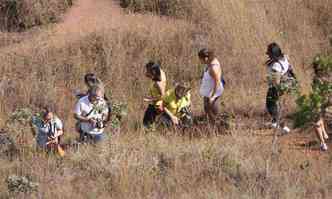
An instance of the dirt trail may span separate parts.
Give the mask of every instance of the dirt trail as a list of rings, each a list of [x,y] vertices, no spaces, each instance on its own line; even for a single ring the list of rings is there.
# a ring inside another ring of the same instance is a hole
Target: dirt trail
[[[61,48],[69,43],[73,43],[80,40],[83,37],[95,32],[105,32],[113,30],[123,29],[127,28],[139,32],[148,27],[150,32],[156,29],[164,28],[162,29],[174,28],[175,21],[185,27],[186,23],[180,20],[166,18],[149,15],[133,14],[127,15],[125,14],[117,1],[107,0],[76,0],[75,3],[63,17],[61,22],[51,25],[47,28],[41,28],[40,32],[35,34],[31,37],[23,38],[21,42],[0,48],[0,55],[12,54],[27,55],[31,54],[32,49],[33,50],[40,52],[40,49]],[[145,26],[141,26],[142,21],[144,21]]]
[[[68,42],[72,42],[78,40],[84,36],[109,27],[116,28],[120,26],[123,21],[119,20],[125,16],[120,7],[116,2],[109,0],[77,0],[73,6],[63,17],[60,23],[52,25],[48,28],[42,29],[31,38],[31,37],[22,38],[22,41],[16,44],[4,47],[0,49],[3,54],[8,54],[12,53],[19,54],[24,54],[29,53],[31,49],[53,47],[58,47],[60,48]]]
[[[121,15],[125,15],[121,12],[121,8],[117,4],[112,1],[108,0],[97,0],[99,1],[91,0],[78,0],[75,4],[63,18],[63,22],[57,25],[54,32],[55,34],[54,36],[73,34],[78,37],[81,34],[91,33],[110,25],[114,26],[119,25]]]

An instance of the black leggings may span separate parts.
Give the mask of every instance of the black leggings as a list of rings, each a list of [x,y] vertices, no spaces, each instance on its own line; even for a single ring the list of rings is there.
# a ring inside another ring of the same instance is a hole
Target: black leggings
[[[217,115],[218,115],[220,109],[220,105],[219,100],[220,97],[215,98],[211,103],[210,100],[208,97],[205,97],[203,98],[204,102],[204,109],[205,113],[209,114],[213,113],[212,114],[216,116]]]
[[[143,122],[144,127],[149,128],[154,123],[156,118],[159,113],[159,112],[155,107],[155,106],[150,104],[146,110],[144,115]]]
[[[268,112],[272,117],[272,122],[275,123],[279,123],[280,121],[281,112],[281,108],[280,104],[279,99],[280,96],[277,88],[275,87],[270,87],[268,90],[266,98],[266,107]]]

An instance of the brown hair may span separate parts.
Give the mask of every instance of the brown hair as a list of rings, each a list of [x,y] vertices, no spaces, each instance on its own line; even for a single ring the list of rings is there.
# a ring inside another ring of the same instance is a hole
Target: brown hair
[[[215,57],[216,59],[215,54],[216,53],[212,50],[206,49],[208,48],[204,48],[200,50],[198,54],[199,58],[203,59],[208,58],[208,60],[212,61]]]
[[[55,106],[52,104],[48,104],[50,105],[47,105],[43,107],[42,116],[45,117],[50,113],[54,113],[56,110]]]

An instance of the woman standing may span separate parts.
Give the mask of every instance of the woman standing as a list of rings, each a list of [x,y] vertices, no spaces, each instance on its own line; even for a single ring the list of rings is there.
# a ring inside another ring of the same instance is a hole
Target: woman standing
[[[266,54],[268,55],[268,60],[266,63],[268,70],[268,90],[266,98],[266,107],[268,112],[272,117],[272,128],[279,128],[280,126],[281,112],[280,97],[284,94],[283,87],[286,86],[286,82],[282,80],[293,78],[295,79],[295,76],[293,72],[292,67],[288,61],[287,57],[283,54],[281,49],[278,44],[272,43],[268,45]],[[286,134],[291,130],[286,126],[284,126],[283,129]]]
[[[213,51],[207,49],[203,49],[199,51],[198,56],[201,63],[205,65],[204,73],[203,76],[200,89],[200,93],[203,97],[204,103],[204,108],[205,112],[210,120],[214,122],[219,112],[219,100],[224,90],[224,82],[222,78],[222,71],[220,63],[216,57]]]
[[[157,115],[161,113],[162,107],[162,97],[165,95],[166,91],[166,76],[165,72],[161,69],[159,64],[151,61],[145,65],[146,69],[145,75],[148,78],[152,81],[149,91],[149,95],[143,100],[149,103],[148,107],[145,112],[143,120],[143,124],[145,128],[150,128],[151,126],[155,121]]]

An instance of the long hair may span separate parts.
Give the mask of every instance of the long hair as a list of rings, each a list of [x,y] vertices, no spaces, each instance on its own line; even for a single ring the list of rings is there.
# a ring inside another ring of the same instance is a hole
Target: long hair
[[[277,43],[273,42],[274,43],[270,43],[267,47],[267,51],[266,53],[269,57],[270,58],[266,61],[266,65],[269,65],[275,62],[277,62],[285,57],[284,56],[284,55],[280,47]]]
[[[158,63],[156,63],[152,61],[150,61],[150,62],[146,64],[146,68],[148,72],[152,75],[152,80],[155,81],[161,81],[161,71],[160,64]]]
[[[213,50],[210,50],[206,48],[201,49],[198,53],[198,57],[201,59],[209,58],[208,59],[210,62],[214,59],[216,58],[215,53]]]

